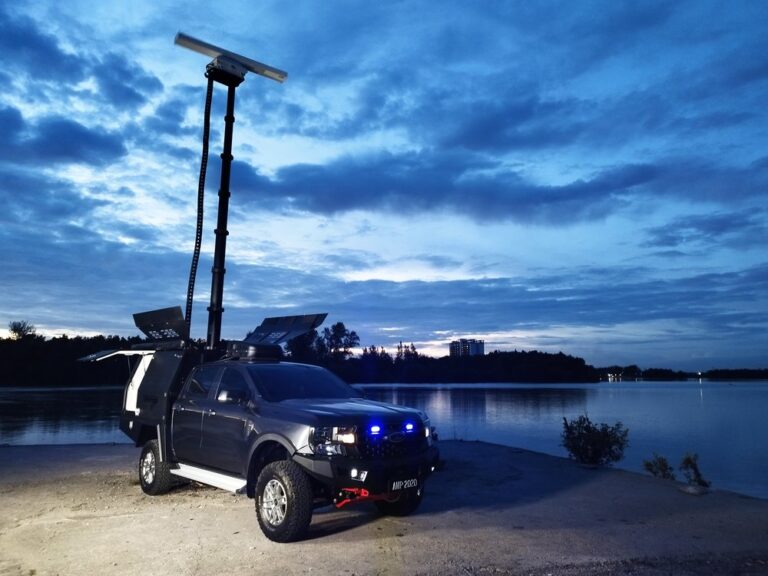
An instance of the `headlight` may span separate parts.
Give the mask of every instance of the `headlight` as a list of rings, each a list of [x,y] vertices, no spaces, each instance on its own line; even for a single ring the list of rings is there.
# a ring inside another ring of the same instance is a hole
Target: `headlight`
[[[433,438],[432,433],[432,429],[430,423],[430,419],[424,413],[422,417],[423,420],[424,430],[428,445],[432,445]]]
[[[356,440],[356,427],[352,426],[344,427],[320,427],[312,429],[311,438],[311,445],[315,454],[328,455],[333,455],[338,454],[342,455],[346,453],[345,446],[355,444]]]

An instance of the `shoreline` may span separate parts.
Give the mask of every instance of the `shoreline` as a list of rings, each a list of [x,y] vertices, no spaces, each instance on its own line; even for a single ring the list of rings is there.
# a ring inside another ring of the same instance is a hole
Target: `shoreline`
[[[93,447],[97,449],[108,447],[126,447],[135,449],[133,442],[126,437],[126,441],[119,441],[88,443],[87,442],[54,444],[20,444],[0,443],[0,450],[10,448],[40,449],[41,453],[48,453],[55,452],[60,449]],[[706,492],[713,491],[731,494],[743,498],[749,498],[768,502],[768,496],[757,495],[720,486],[709,488]],[[552,458],[568,460],[568,458],[545,452],[534,450],[528,448],[498,444],[499,447],[520,451],[524,451]],[[644,476],[648,476],[648,472],[621,466],[620,462],[606,468]],[[447,442],[456,442],[460,443],[475,442],[486,444],[497,445],[483,440],[466,440],[454,438],[446,440],[440,440],[441,444]],[[690,492],[697,491],[688,489],[684,482],[677,480],[672,483],[677,485],[680,490]],[[0,466],[4,460],[0,453]],[[2,483],[2,472],[0,472],[0,483]],[[13,470],[13,466],[9,469]]]
[[[0,493],[5,508],[0,523],[0,574],[163,574],[173,571],[190,574],[302,574],[309,573],[400,574],[407,566],[409,574],[650,574],[768,574],[768,501],[716,490],[700,497],[682,493],[675,483],[617,469],[585,469],[566,459],[482,442],[440,441],[445,467],[428,480],[422,508],[407,518],[380,517],[370,504],[316,510],[306,541],[284,545],[269,542],[258,529],[251,499],[195,484],[153,498],[142,494],[136,473],[139,450],[129,444],[65,445],[0,447]]]

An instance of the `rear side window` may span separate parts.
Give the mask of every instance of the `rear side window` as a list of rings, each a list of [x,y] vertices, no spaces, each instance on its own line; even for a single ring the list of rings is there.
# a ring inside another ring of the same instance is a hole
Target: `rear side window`
[[[203,366],[194,371],[187,387],[186,396],[193,398],[207,398],[210,390],[215,383],[221,368],[218,366]]]

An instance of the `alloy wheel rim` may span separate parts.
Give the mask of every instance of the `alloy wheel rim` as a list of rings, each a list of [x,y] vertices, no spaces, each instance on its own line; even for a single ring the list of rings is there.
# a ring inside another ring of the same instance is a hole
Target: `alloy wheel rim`
[[[278,526],[284,521],[287,510],[287,495],[284,486],[276,479],[271,479],[265,486],[262,497],[261,508],[264,517],[268,523],[274,526]]]
[[[154,479],[155,475],[155,460],[153,452],[148,452],[142,461],[141,470],[142,478],[146,485],[151,485]]]

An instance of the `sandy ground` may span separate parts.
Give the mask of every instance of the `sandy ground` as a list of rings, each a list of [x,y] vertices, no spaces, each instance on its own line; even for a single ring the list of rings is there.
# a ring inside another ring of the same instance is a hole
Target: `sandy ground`
[[[201,575],[306,574],[361,575],[375,574],[484,575],[508,574],[557,575],[768,574],[768,501],[715,491],[701,497],[685,494],[673,483],[623,471],[584,469],[567,460],[521,450],[482,443],[449,441],[440,443],[446,467],[430,479],[423,505],[414,516],[399,519],[379,516],[372,505],[315,511],[307,541],[278,545],[260,535],[251,499],[193,484],[159,497],[143,496],[137,481],[138,450],[129,446],[0,447],[0,575],[161,574]]]

